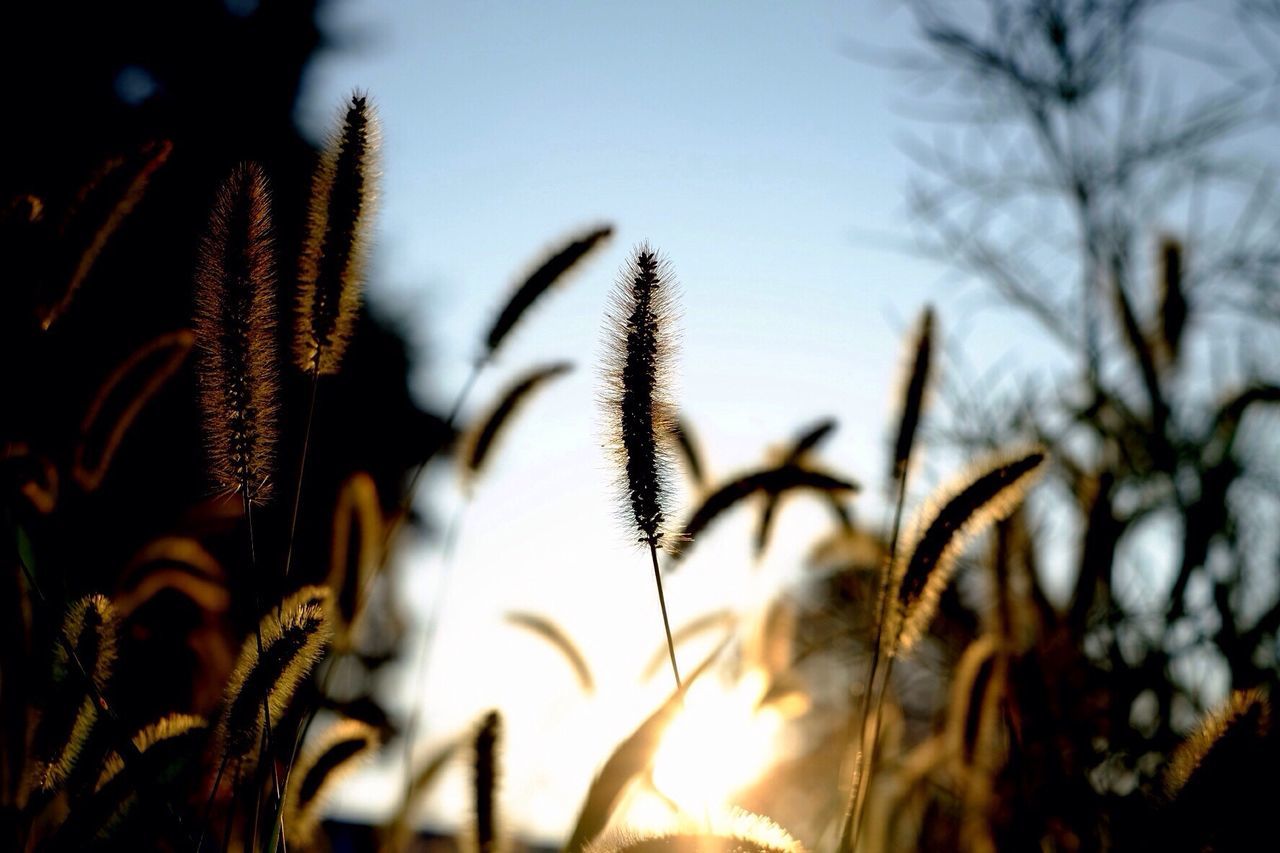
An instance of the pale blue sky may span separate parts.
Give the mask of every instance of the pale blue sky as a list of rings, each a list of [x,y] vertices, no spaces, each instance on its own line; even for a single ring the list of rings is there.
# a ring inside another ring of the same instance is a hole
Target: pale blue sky
[[[662,638],[647,557],[629,547],[614,514],[597,404],[601,320],[616,271],[631,246],[645,238],[667,253],[683,287],[678,401],[695,427],[714,475],[722,476],[758,461],[765,449],[821,416],[836,415],[842,426],[823,457],[868,487],[858,506],[875,522],[904,332],[925,301],[937,303],[947,343],[979,367],[1018,353],[1022,366],[1044,358],[1045,350],[975,289],[867,234],[912,235],[903,193],[914,167],[897,142],[920,128],[896,108],[911,101],[898,75],[848,55],[847,43],[897,49],[909,43],[911,20],[892,2],[565,2],[419,2],[370,0],[333,4],[322,24],[347,42],[322,56],[308,75],[298,120],[315,139],[352,88],[368,89],[379,107],[384,129],[385,173],[370,303],[401,321],[427,356],[415,378],[415,392],[441,410],[462,382],[491,316],[528,265],[572,230],[603,220],[617,225],[615,241],[527,318],[471,401],[483,407],[514,374],[537,362],[571,357],[579,367],[525,409],[467,514],[445,616],[425,685],[389,684],[401,707],[410,691],[428,698],[423,748],[461,730],[494,704],[508,712],[507,782],[510,825],[548,839],[562,837],[597,762],[668,686],[637,684],[637,672]],[[793,577],[807,546],[828,521],[822,511],[797,500],[784,513],[770,560],[752,570],[745,511],[718,527],[667,590],[676,625],[713,606],[757,602]],[[505,609],[535,610],[559,621],[584,646],[602,684],[597,699],[582,701],[555,655],[501,623]],[[423,602],[438,594],[439,557],[429,547],[405,562],[404,602],[421,622]],[[384,813],[399,790],[388,767],[380,764],[346,791],[341,806]],[[431,803],[430,819],[447,823],[464,813],[465,774],[458,769]],[[460,496],[448,472],[436,471],[422,497],[443,519],[456,511]]]

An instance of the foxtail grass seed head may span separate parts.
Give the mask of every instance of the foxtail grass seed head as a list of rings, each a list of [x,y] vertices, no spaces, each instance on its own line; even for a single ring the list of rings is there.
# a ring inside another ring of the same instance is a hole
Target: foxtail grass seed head
[[[174,713],[146,726],[132,737],[132,742],[139,756],[147,756],[152,748],[164,744],[169,744],[178,739],[185,741],[191,737],[203,735],[209,724],[203,717],[188,714]],[[124,768],[125,761],[118,752],[112,752],[106,758],[95,790],[101,790],[114,779]]]
[[[275,350],[274,255],[270,223],[269,196],[265,176],[255,163],[237,166],[219,190],[200,251],[196,282],[195,332],[198,349],[198,375],[204,426],[213,478],[225,492],[242,494],[250,503],[266,500],[271,490],[271,471],[277,432],[278,367]]]
[[[344,719],[330,726],[312,747],[308,748],[290,775],[290,789],[286,795],[286,824],[290,845],[308,849],[314,842],[315,831],[319,825],[325,798],[340,779],[376,750],[380,741],[377,731],[364,722],[348,719]]]
[[[1001,457],[980,467],[980,472],[950,497],[937,503],[928,522],[920,526],[920,532],[912,547],[903,551],[894,568],[889,626],[883,633],[887,654],[906,653],[923,633],[934,614],[942,592],[949,582],[956,558],[969,540],[995,521],[1006,516],[1020,501],[1047,457],[1045,451],[1038,449]]]
[[[259,656],[256,636],[250,635],[244,642],[225,691],[224,706],[218,725],[218,740],[225,754],[242,761],[243,771],[249,768],[265,723],[262,697],[266,693],[273,727],[281,719],[302,680],[316,665],[328,644],[331,632],[332,594],[327,586],[307,586],[286,598],[277,609],[271,607],[258,626],[263,650]]]
[[[474,743],[474,792],[476,847],[479,853],[493,853],[497,848],[496,796],[499,769],[498,754],[501,731],[501,720],[497,711],[491,711],[486,716],[477,733]]]
[[[53,697],[37,733],[37,757],[33,780],[35,788],[47,792],[55,791],[67,780],[98,721],[100,710],[97,700],[107,689],[117,657],[118,618],[110,601],[100,594],[92,594],[75,601],[68,610],[61,627],[61,635],[53,650]],[[68,722],[67,711],[74,707],[74,716]],[[86,675],[92,686],[85,683]]]
[[[669,264],[645,242],[633,251],[617,282],[607,320],[608,335],[605,400],[611,436],[610,445],[618,464],[624,516],[640,542],[659,548],[671,548],[677,535],[669,528],[669,508],[673,463],[669,442],[674,411],[669,388],[673,344],[673,279]]]
[[[902,393],[902,406],[898,430],[895,441],[891,480],[897,484],[905,477],[909,465],[915,437],[922,415],[931,366],[935,321],[932,306],[924,308],[916,335],[912,366]]]
[[[531,370],[505,391],[496,406],[463,437],[461,456],[467,481],[471,482],[482,473],[494,447],[505,427],[523,404],[537,389],[549,381],[573,370],[569,362],[557,362]]]
[[[356,322],[370,238],[378,178],[379,123],[367,96],[357,93],[349,99],[341,123],[324,148],[313,179],[308,224],[300,259],[295,315],[294,362],[300,371],[317,376],[337,373]]]
[[[1158,253],[1158,279],[1161,340],[1168,360],[1175,361],[1180,351],[1182,338],[1188,316],[1188,306],[1184,284],[1184,251],[1182,243],[1176,237],[1166,236],[1160,242]]]
[[[1191,793],[1193,787],[1217,784],[1250,784],[1247,780],[1253,774],[1241,771],[1248,766],[1271,726],[1271,709],[1268,697],[1261,690],[1239,690],[1232,693],[1221,707],[1205,716],[1197,728],[1175,751],[1169,760],[1164,779],[1165,792],[1170,800],[1178,800]]]
[[[486,337],[484,359],[491,358],[522,317],[542,295],[558,282],[564,279],[573,268],[599,247],[604,245],[613,234],[613,226],[602,225],[575,236],[547,258],[523,280],[499,314]]]

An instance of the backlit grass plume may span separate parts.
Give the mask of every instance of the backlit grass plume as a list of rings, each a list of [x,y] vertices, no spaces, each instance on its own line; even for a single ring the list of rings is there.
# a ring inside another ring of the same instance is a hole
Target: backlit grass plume
[[[1043,449],[998,458],[980,468],[981,472],[950,498],[940,502],[903,560],[900,554],[894,569],[892,589],[895,599],[890,602],[888,628],[881,638],[889,644],[885,653],[891,655],[908,651],[932,619],[940,596],[949,581],[956,558],[968,540],[990,524],[1012,511],[1047,457]]]
[[[342,122],[326,144],[313,178],[307,231],[301,253],[295,313],[294,359],[299,370],[314,376],[337,373],[355,324],[371,230],[372,212],[376,191],[379,126],[367,96],[354,93],[348,103]]]
[[[171,142],[161,140],[147,143],[133,153],[108,160],[80,190],[58,225],[58,239],[66,258],[73,259],[65,277],[56,279],[45,288],[37,312],[41,328],[47,330],[67,311],[80,287],[87,278],[110,239],[144,196],[152,176],[167,160],[172,150]]]
[[[168,796],[176,785],[182,785],[195,768],[207,734],[207,723],[202,717],[186,714],[170,714],[136,732],[131,739],[131,753],[127,760],[115,751],[107,755],[93,791],[59,828],[55,842],[50,847],[55,850],[105,849],[127,823],[149,820],[148,829],[155,834],[154,820],[165,815],[153,808],[155,795]]]
[[[201,248],[196,281],[195,331],[198,348],[198,373],[204,426],[214,479],[225,491],[239,494],[249,503],[264,501],[270,492],[272,459],[277,434],[276,423],[278,372],[275,350],[274,263],[267,184],[261,169],[252,163],[236,167],[219,190]]]
[[[326,794],[332,790],[337,781],[376,749],[380,739],[377,731],[364,722],[346,719],[331,725],[304,754],[290,776],[290,789],[286,796],[286,811],[285,820],[290,844],[305,848],[311,845],[320,820]]]
[[[329,614],[332,604],[332,595],[328,587],[307,586],[285,599],[278,608],[270,608],[259,624],[262,651],[259,655],[257,637],[250,637],[244,642],[225,691],[224,704],[217,731],[223,754],[241,760],[242,770],[249,766],[252,751],[262,737],[264,722],[264,692],[267,697],[272,724],[277,723],[288,706],[299,684],[321,658],[331,632]]]
[[[504,619],[510,624],[525,630],[540,638],[557,650],[573,670],[583,693],[592,694],[595,689],[594,678],[584,655],[578,646],[560,626],[551,620],[533,613],[518,611],[505,613]]]
[[[604,225],[577,235],[548,257],[518,286],[508,302],[496,318],[486,337],[485,350],[481,360],[489,360],[528,309],[550,288],[559,281],[594,250],[605,243],[613,233],[612,225]]]
[[[556,362],[529,371],[505,391],[497,404],[464,438],[462,458],[466,478],[471,481],[482,472],[503,429],[524,402],[541,386],[553,379],[569,372],[573,366],[567,362]]]
[[[793,464],[782,465],[751,471],[726,481],[713,490],[689,517],[682,529],[682,541],[678,550],[673,554],[669,568],[686,559],[697,540],[697,536],[705,531],[720,517],[739,503],[757,494],[775,499],[792,490],[809,490],[835,496],[856,492],[860,488],[857,483],[825,472]]]
[[[475,836],[476,849],[481,853],[493,853],[498,847],[496,809],[495,802],[498,783],[498,753],[501,730],[501,718],[495,710],[486,715],[474,739],[473,760]]]
[[[1223,705],[1205,717],[1194,732],[1178,747],[1170,758],[1164,778],[1165,790],[1170,800],[1176,801],[1196,793],[1196,788],[1226,783],[1247,784],[1248,773],[1242,774],[1242,769],[1251,763],[1247,760],[1257,752],[1261,739],[1267,734],[1271,724],[1271,709],[1267,696],[1259,690],[1239,690],[1232,693]]]
[[[674,411],[668,388],[673,343],[672,274],[669,263],[644,243],[634,250],[618,281],[608,313],[608,347],[605,401],[611,433],[611,446],[621,472],[619,483],[624,499],[624,516],[642,542],[656,548],[670,547],[674,535],[668,530],[672,461],[668,438]]]
[[[916,433],[921,419],[932,359],[935,317],[932,307],[926,307],[922,314],[916,335],[912,365],[903,392],[903,402],[898,429],[895,439],[891,478],[896,484],[904,479],[910,461]]]
[[[102,696],[107,688],[117,657],[118,620],[110,601],[100,594],[93,594],[74,601],[63,620],[60,637],[53,650],[53,691],[37,732],[37,760],[32,781],[35,788],[45,792],[53,792],[67,780],[104,708]]]
[[[734,808],[721,812],[703,816],[697,821],[687,817],[682,823],[690,824],[654,831],[622,827],[605,833],[584,848],[585,853],[804,853],[805,848],[779,825],[764,816]]]
[[[645,242],[635,249],[617,283],[607,320],[608,330],[605,401],[611,435],[610,444],[620,472],[619,483],[624,502],[624,517],[641,542],[649,546],[671,663],[677,686],[680,682],[656,551],[673,546],[675,535],[668,527],[671,471],[673,464],[668,444],[675,410],[668,389],[672,343],[672,275],[670,265]]]

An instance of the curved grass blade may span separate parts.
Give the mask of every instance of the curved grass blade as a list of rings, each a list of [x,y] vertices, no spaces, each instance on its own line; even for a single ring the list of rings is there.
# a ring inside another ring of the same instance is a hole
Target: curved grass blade
[[[629,736],[618,745],[597,774],[590,787],[565,850],[574,853],[582,850],[606,827],[627,786],[650,765],[661,743],[663,734],[683,706],[683,699],[690,685],[705,673],[728,643],[727,638],[683,680],[683,684]]]
[[[83,491],[91,492],[99,487],[124,436],[144,407],[182,366],[195,341],[194,333],[184,329],[158,336],[137,350],[111,371],[88,408],[80,426],[80,436],[74,451],[72,475]]]
[[[543,294],[564,277],[596,248],[606,242],[613,233],[611,224],[592,229],[572,238],[531,272],[517,288],[494,322],[485,339],[486,351],[482,360],[490,360],[506,338],[524,315]]]
[[[572,365],[567,362],[557,362],[529,371],[503,393],[497,404],[464,438],[462,456],[464,475],[468,482],[473,482],[481,473],[492,454],[493,449],[504,428],[508,424],[522,404],[540,387],[549,381],[572,371]]]
[[[505,621],[532,633],[545,641],[558,651],[573,669],[584,693],[591,694],[595,688],[593,676],[584,656],[579,648],[557,624],[546,618],[531,613],[515,611],[504,614]]]

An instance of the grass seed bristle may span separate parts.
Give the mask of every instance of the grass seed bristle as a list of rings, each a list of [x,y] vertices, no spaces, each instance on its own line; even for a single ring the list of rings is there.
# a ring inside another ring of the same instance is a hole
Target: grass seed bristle
[[[1042,449],[1002,456],[977,468],[980,472],[949,498],[938,501],[928,522],[920,526],[920,533],[911,548],[902,550],[896,560],[890,587],[894,597],[888,612],[889,623],[882,635],[889,655],[908,651],[932,619],[942,592],[948,583],[956,558],[970,538],[1010,512],[1017,504],[1048,456]]]
[[[380,126],[367,96],[358,93],[351,96],[340,125],[325,146],[313,180],[307,232],[300,257],[295,316],[294,356],[296,366],[303,372],[317,376],[337,373],[355,324],[359,306],[376,193]]]
[[[377,731],[366,723],[349,719],[344,719],[330,726],[304,754],[290,776],[290,790],[286,797],[286,825],[291,845],[307,848],[312,845],[326,795],[342,777],[353,769],[376,749],[380,741]]]
[[[37,732],[37,753],[32,780],[34,788],[46,792],[56,791],[68,778],[100,717],[101,710],[96,700],[107,689],[117,657],[118,618],[110,601],[100,594],[92,594],[75,601],[69,609],[61,627],[62,636],[53,649],[53,693],[50,704]],[[80,671],[82,666],[93,687],[86,684]],[[75,715],[68,721],[67,714],[73,707]]]
[[[492,451],[503,430],[524,402],[541,386],[547,382],[572,370],[572,365],[567,362],[558,362],[529,371],[505,391],[495,407],[463,437],[461,457],[465,476],[470,482],[480,475],[491,456]]]
[[[259,656],[256,636],[246,637],[225,691],[224,708],[218,723],[218,738],[223,753],[241,761],[243,771],[249,769],[264,726],[263,694],[267,694],[272,724],[278,723],[302,680],[319,661],[330,638],[332,595],[328,587],[310,586],[303,588],[284,600],[278,608],[271,608],[259,624],[263,654]]]
[[[638,541],[655,548],[671,548],[674,538],[668,524],[673,463],[669,439],[674,412],[669,387],[672,354],[673,292],[674,286],[670,265],[645,243],[635,248],[616,285],[608,317],[608,350],[605,400],[611,432],[610,444],[621,472],[619,483],[624,502],[624,516],[637,533]]]
[[[198,373],[203,420],[213,477],[222,490],[243,495],[249,502],[261,502],[270,495],[273,454],[277,436],[278,368],[275,349],[274,254],[271,232],[269,195],[265,177],[258,165],[247,164],[236,167],[219,190],[201,250],[196,282],[196,309],[194,327],[199,352]]]
[[[904,478],[909,465],[916,433],[922,416],[932,360],[935,318],[932,306],[926,307],[921,317],[915,339],[912,367],[902,392],[902,405],[898,429],[894,444],[891,480],[896,483]]]
[[[555,284],[563,279],[573,268],[613,235],[613,226],[604,225],[577,235],[548,257],[522,281],[495,320],[486,338],[485,344],[486,348],[485,359],[490,359],[523,316],[540,297]]]
[[[1177,800],[1190,792],[1194,784],[1228,783],[1239,779],[1239,771],[1251,752],[1268,732],[1271,722],[1270,704],[1266,694],[1256,690],[1235,690],[1220,707],[1206,715],[1195,730],[1174,752],[1170,758],[1164,778],[1165,791],[1170,800]]]

